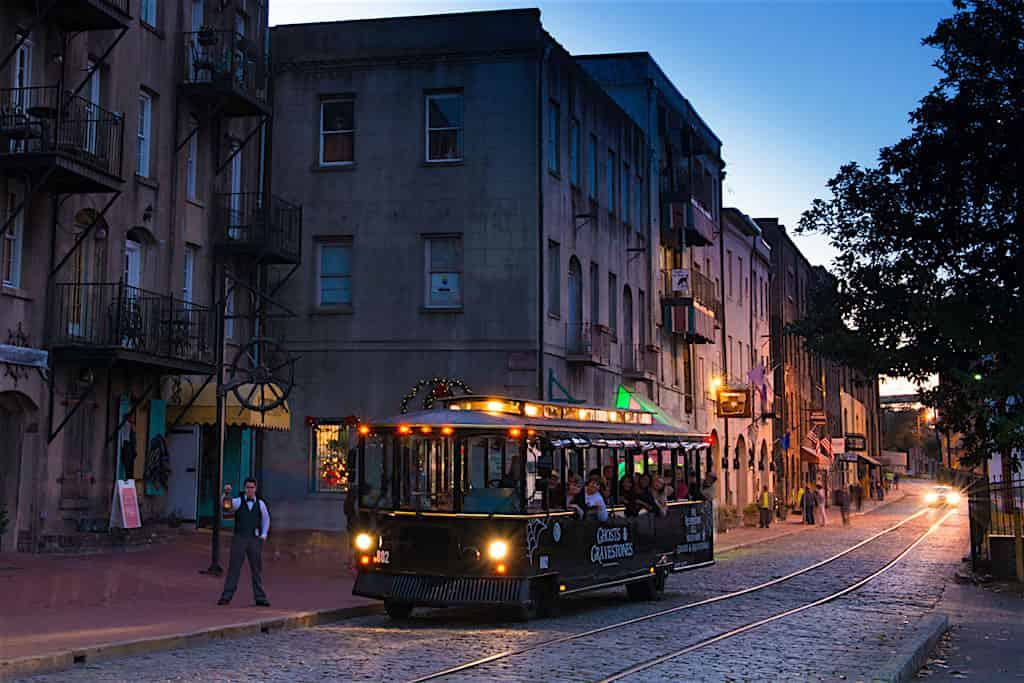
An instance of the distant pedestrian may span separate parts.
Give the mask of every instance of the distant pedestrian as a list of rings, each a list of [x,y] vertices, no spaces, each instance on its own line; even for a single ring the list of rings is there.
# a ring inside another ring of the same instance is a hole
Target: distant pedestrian
[[[803,523],[810,525],[814,525],[815,521],[815,510],[817,506],[816,500],[817,495],[808,482],[802,491],[801,502],[803,513]]]
[[[897,471],[894,475],[893,480],[894,486],[897,491],[899,490],[900,479],[900,475]]]
[[[768,486],[764,485],[758,503],[760,528],[769,528],[771,521],[773,504],[772,495],[769,491]]]
[[[262,549],[270,528],[270,516],[265,502],[256,496],[257,482],[251,477],[244,481],[245,494],[243,498],[230,498],[231,509],[235,511],[234,532],[231,545],[229,569],[218,605],[225,605],[229,604],[236,590],[243,561],[248,560],[252,582],[253,594],[256,605],[269,607],[270,605],[262,586]],[[230,497],[231,485],[225,485],[224,490],[225,498]]]
[[[850,507],[850,496],[847,490],[843,488],[838,488],[836,491],[836,501],[841,513],[842,523],[845,527],[849,525]]]
[[[821,484],[817,484],[815,495],[815,500],[817,508],[815,511],[815,520],[818,526],[823,526],[827,525],[825,492]]]

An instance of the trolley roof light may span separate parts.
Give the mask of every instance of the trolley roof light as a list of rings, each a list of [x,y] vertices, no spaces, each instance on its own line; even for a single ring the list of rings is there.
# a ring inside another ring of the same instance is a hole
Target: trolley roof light
[[[398,425],[398,433],[403,435],[410,434],[412,430],[410,426],[406,425]]]
[[[371,430],[369,426],[365,425],[363,425],[358,428],[359,435],[365,436],[369,434]]]
[[[447,436],[453,434],[454,430],[452,427],[444,426],[446,427],[442,427],[441,432],[442,434]]]
[[[447,406],[449,410],[464,411],[479,411],[491,414],[498,414],[522,416],[533,419],[573,421],[577,422],[654,425],[654,416],[651,412],[640,410],[614,409],[566,406],[561,404],[526,402],[495,397],[467,400],[460,399],[449,402]]]

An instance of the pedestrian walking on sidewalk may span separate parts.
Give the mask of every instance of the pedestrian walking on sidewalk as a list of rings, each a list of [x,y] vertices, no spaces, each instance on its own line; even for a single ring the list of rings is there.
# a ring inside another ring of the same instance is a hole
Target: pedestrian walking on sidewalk
[[[866,478],[855,484],[855,496],[856,508],[859,513],[862,509],[863,499],[866,491],[865,490]]]
[[[893,483],[896,491],[897,490],[898,492],[899,488],[900,480],[900,476],[899,472],[895,472],[893,478]]]
[[[818,526],[823,526],[827,525],[825,493],[822,484],[817,484],[816,488],[815,499],[817,508],[815,511],[815,519]]]
[[[229,569],[218,605],[228,605],[237,589],[242,562],[248,560],[252,582],[253,594],[256,605],[270,607],[269,602],[262,586],[262,548],[270,527],[270,516],[265,502],[256,496],[257,482],[251,477],[244,481],[245,494],[243,498],[230,498],[230,504],[235,513],[234,532],[231,545]],[[225,485],[224,490],[225,499],[229,497],[231,492],[231,485]]]
[[[817,495],[812,488],[810,483],[806,483],[805,487],[802,492],[801,502],[803,513],[804,523],[810,525],[814,525],[815,521],[815,509],[817,505],[816,499]]]
[[[769,490],[767,485],[765,484],[758,501],[760,528],[769,528],[771,521],[773,505],[773,497]]]
[[[850,506],[850,496],[846,489],[842,488],[838,488],[836,491],[836,501],[841,513],[842,523],[845,526],[849,526]]]

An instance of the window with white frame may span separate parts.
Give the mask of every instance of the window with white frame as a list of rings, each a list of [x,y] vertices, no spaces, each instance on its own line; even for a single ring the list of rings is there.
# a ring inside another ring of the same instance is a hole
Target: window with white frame
[[[4,287],[17,288],[21,287],[21,268],[22,258],[25,208],[22,208],[4,234],[0,247],[0,281]],[[2,220],[6,222],[21,205],[23,198],[23,193],[16,189],[8,189]]]
[[[573,186],[579,187],[580,183],[579,168],[579,155],[580,131],[579,122],[574,118],[570,124],[569,152],[570,174],[570,180]]]
[[[224,313],[225,317],[224,324],[224,335],[225,339],[230,340],[234,338],[234,317],[236,313],[236,292],[235,283],[230,278],[226,278],[225,285],[225,298]]]
[[[354,98],[349,96],[321,101],[320,118],[320,157],[319,161],[321,165],[341,165],[354,163],[354,141],[355,131],[354,108]]]
[[[192,303],[194,294],[193,286],[196,257],[196,247],[189,245],[185,246],[182,297],[186,303]]]
[[[426,95],[426,161],[431,162],[450,162],[463,160],[464,103],[462,93],[450,92]]]
[[[560,108],[558,103],[554,102],[550,102],[549,107],[548,144],[548,169],[556,174],[560,172]]]
[[[343,424],[315,422],[311,427],[310,442],[314,492],[323,493],[345,492],[348,487],[350,466],[354,465],[348,457],[349,448],[350,428]]]
[[[463,260],[462,237],[458,235],[425,236],[425,254],[426,308],[460,308],[463,304],[462,264]]]
[[[351,306],[352,302],[351,283],[351,266],[352,244],[350,238],[336,241],[322,242],[317,245],[317,262],[318,266],[317,289],[317,305],[323,307],[332,307]]]
[[[191,135],[188,143],[186,155],[186,195],[188,200],[196,201],[197,197],[198,153],[199,145],[198,141],[199,131],[199,123],[197,118],[193,116],[189,118],[189,131]]]
[[[140,20],[151,26],[155,27],[157,24],[157,0],[140,0]]]
[[[151,140],[152,118],[152,96],[145,92],[140,92],[138,103],[137,158],[136,173],[142,177],[149,177],[150,173]]]

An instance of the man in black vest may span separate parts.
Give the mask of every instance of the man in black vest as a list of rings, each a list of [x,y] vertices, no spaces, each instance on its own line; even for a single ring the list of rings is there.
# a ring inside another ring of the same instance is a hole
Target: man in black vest
[[[245,494],[244,498],[231,498],[231,507],[235,512],[234,531],[231,548],[229,569],[222,594],[217,605],[225,605],[229,604],[236,590],[243,561],[248,558],[252,580],[254,600],[257,606],[270,606],[261,583],[262,562],[261,557],[263,541],[266,540],[270,525],[270,516],[264,501],[256,497],[257,481],[250,477],[244,481]],[[225,498],[230,496],[231,488],[229,484],[224,487]]]

